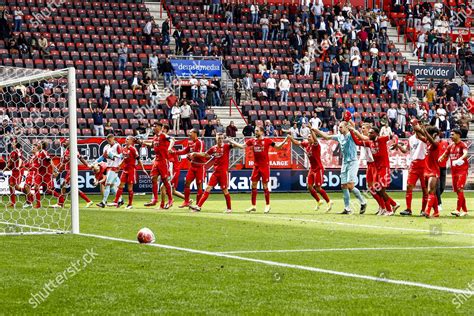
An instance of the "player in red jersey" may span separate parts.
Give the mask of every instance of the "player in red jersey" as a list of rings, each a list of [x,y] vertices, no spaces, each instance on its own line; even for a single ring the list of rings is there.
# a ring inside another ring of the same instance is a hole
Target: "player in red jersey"
[[[53,176],[55,177],[63,172],[65,172],[64,180],[62,181],[60,189],[60,195],[58,199],[58,203],[51,206],[54,208],[61,208],[64,206],[65,198],[66,191],[69,186],[70,188],[70,175],[71,177],[70,168],[70,158],[69,139],[63,139],[59,141],[64,148],[64,151],[61,157],[59,166],[58,166],[57,170]],[[78,189],[79,196],[86,201],[86,209],[94,204],[88,197],[85,193]]]
[[[36,170],[33,166],[35,160],[35,156],[37,152],[37,147],[34,143],[32,147],[32,152],[30,157],[28,161],[24,163],[25,170],[27,173],[24,186],[21,191],[25,194],[26,198],[25,205],[24,203],[23,208],[28,208],[32,207],[32,204],[34,199],[31,190],[34,185],[34,179],[36,174]]]
[[[432,207],[434,211],[433,217],[439,217],[438,203],[436,195],[436,191],[438,179],[440,176],[440,170],[438,162],[439,156],[439,131],[436,127],[430,126],[426,127],[420,124],[414,126],[415,132],[419,135],[421,140],[425,140],[427,144],[427,153],[425,161],[425,173],[424,175],[427,182],[428,190],[428,194],[427,207],[425,211],[422,215],[426,217],[430,217],[431,209]]]
[[[370,189],[375,191],[383,200],[386,211],[377,215],[384,215],[389,216],[393,215],[400,205],[397,203],[387,194],[386,189],[389,187],[391,179],[389,155],[387,142],[391,139],[387,136],[379,136],[379,129],[375,127],[370,128],[368,137],[361,134],[351,125],[348,127],[352,137],[357,145],[359,145],[370,148],[372,155],[375,168],[372,168],[368,177],[367,182]],[[379,206],[383,206],[381,202]]]
[[[183,204],[178,207],[182,208],[191,206],[190,199],[190,185],[195,179],[197,187],[197,201],[199,201],[202,195],[202,185],[204,178],[204,166],[207,162],[207,159],[201,156],[197,155],[193,155],[193,153],[199,153],[203,152],[204,148],[204,144],[198,137],[198,131],[195,129],[191,129],[189,132],[189,139],[186,147],[182,149],[177,151],[171,150],[170,154],[171,153],[175,153],[178,155],[182,155],[187,154],[187,158],[191,161],[191,165],[186,176],[185,184],[184,193],[185,198]]]
[[[451,165],[451,170],[453,186],[453,190],[457,193],[458,198],[456,211],[451,213],[453,216],[464,216],[468,214],[466,200],[464,194],[464,189],[467,179],[469,169],[468,156],[468,150],[466,144],[461,141],[461,132],[458,128],[451,131],[451,138],[453,143],[449,145],[447,149],[439,159],[440,162],[446,161],[449,157]]]
[[[173,195],[178,197],[184,200],[185,197],[184,194],[178,191],[177,190],[181,168],[181,157],[174,152],[168,154],[169,175],[170,174],[169,180],[171,187]],[[160,187],[161,197],[160,208],[164,210],[166,206],[164,202],[165,201],[166,189],[162,183]],[[194,200],[190,199],[190,204],[192,204]]]
[[[203,157],[208,160],[213,157],[214,163],[214,170],[204,193],[198,202],[196,206],[190,206],[190,209],[194,211],[199,212],[202,206],[209,196],[211,191],[218,183],[225,197],[227,208],[225,212],[230,213],[232,212],[231,205],[231,198],[228,190],[229,170],[228,172],[229,166],[230,150],[235,147],[243,149],[245,147],[229,139],[224,139],[224,135],[219,132],[216,136],[216,144],[204,153],[194,153],[191,155]]]
[[[153,196],[151,201],[145,204],[145,206],[156,206],[158,199],[158,178],[161,178],[161,181],[165,188],[168,198],[168,202],[165,206],[162,199],[163,208],[166,209],[170,208],[173,204],[172,189],[168,180],[169,176],[169,168],[168,164],[169,156],[169,151],[174,147],[174,139],[167,135],[169,127],[160,123],[156,123],[154,126],[154,131],[155,135],[152,141],[141,141],[137,140],[137,143],[146,145],[146,146],[154,148],[155,157],[150,175],[152,178],[152,192]]]
[[[269,150],[271,146],[278,150],[282,148],[288,139],[288,136],[281,143],[276,143],[269,138],[264,137],[264,127],[258,126],[255,129],[255,133],[256,137],[246,140],[244,147],[250,147],[253,149],[254,157],[254,164],[251,177],[252,185],[252,191],[251,200],[252,206],[245,211],[250,212],[256,212],[257,186],[261,178],[262,182],[266,204],[264,213],[269,213],[271,209],[270,202],[270,193],[268,188],[268,184],[270,176]]]
[[[310,134],[306,140],[301,141],[295,140],[290,134],[289,137],[290,141],[295,145],[302,147],[306,154],[309,160],[310,164],[310,169],[307,176],[307,186],[308,190],[316,201],[317,203],[315,210],[319,210],[321,203],[319,198],[318,193],[322,196],[328,205],[327,208],[328,213],[332,208],[333,202],[329,198],[326,192],[322,187],[324,180],[324,168],[322,164],[321,157],[321,147],[317,139],[317,136],[313,129]]]
[[[122,161],[119,169],[121,169],[122,173],[120,177],[120,184],[117,191],[114,202],[110,205],[118,207],[120,206],[119,201],[122,195],[125,184],[126,186],[127,184],[129,200],[126,209],[132,209],[134,192],[133,187],[136,182],[136,178],[137,160],[143,171],[144,169],[143,163],[139,158],[138,150],[135,147],[135,139],[131,136],[126,137],[126,143],[124,148],[122,150]]]
[[[23,172],[23,161],[21,149],[21,144],[17,142],[14,137],[11,144],[12,148],[12,152],[10,153],[6,167],[3,171],[10,170],[12,173],[9,179],[10,202],[9,206],[14,207],[16,203],[16,190],[20,191],[21,189],[20,185],[22,180]]]

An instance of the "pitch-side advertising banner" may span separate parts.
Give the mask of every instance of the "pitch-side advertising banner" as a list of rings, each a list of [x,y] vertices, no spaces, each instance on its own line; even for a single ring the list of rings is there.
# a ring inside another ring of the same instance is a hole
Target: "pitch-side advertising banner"
[[[171,63],[175,72],[176,76],[181,77],[189,77],[193,76],[200,77],[215,77],[213,76],[221,77],[222,64],[220,60],[200,60],[178,59],[171,59]]]

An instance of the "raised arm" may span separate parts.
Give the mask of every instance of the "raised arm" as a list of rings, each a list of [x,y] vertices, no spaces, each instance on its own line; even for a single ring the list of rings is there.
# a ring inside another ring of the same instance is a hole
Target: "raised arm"
[[[275,144],[273,147],[278,150],[280,150],[284,145],[287,141],[288,139],[288,135],[282,142],[276,143]]]
[[[232,139],[228,138],[224,139],[235,148],[244,149],[246,147],[245,143],[243,144],[241,144],[237,142]]]
[[[288,139],[295,145],[299,146],[301,145],[301,141],[296,140],[290,135],[288,135]],[[314,134],[315,134],[315,132],[311,130],[311,133]]]
[[[311,130],[315,132],[313,133],[316,133],[316,135],[322,138],[327,140],[331,140],[332,138],[332,136],[326,133],[321,131],[316,128],[312,128]]]

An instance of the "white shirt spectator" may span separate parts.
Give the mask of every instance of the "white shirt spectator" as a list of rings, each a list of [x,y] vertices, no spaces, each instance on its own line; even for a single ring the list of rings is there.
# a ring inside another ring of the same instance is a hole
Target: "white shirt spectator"
[[[190,105],[186,103],[185,103],[180,107],[181,113],[181,118],[187,118],[191,117],[192,113],[192,109]]]
[[[149,58],[149,64],[150,68],[155,69],[159,68],[158,67],[158,56],[151,55]]]
[[[276,89],[276,82],[275,78],[274,78],[271,77],[266,80],[266,88],[269,89]]]
[[[388,71],[386,75],[389,80],[392,80],[397,76],[397,72],[395,70],[392,70]]]
[[[410,165],[412,161],[417,160],[424,160],[426,155],[426,144],[417,138],[415,134],[409,137],[409,149],[410,151],[408,161]]]
[[[446,111],[444,108],[438,108],[436,112],[440,120],[443,121],[446,119],[447,112]]]
[[[197,90],[199,85],[199,83],[198,79],[194,78],[191,78],[189,82],[191,86],[192,91],[193,90]]]
[[[151,35],[152,31],[152,22],[150,21],[148,21],[145,26],[143,30],[144,33],[148,35]]]
[[[287,79],[281,79],[279,82],[278,86],[281,92],[282,91],[289,91],[290,89],[291,84],[289,80]]]
[[[398,117],[398,113],[396,108],[395,108],[392,107],[387,110],[387,116],[389,119],[396,120]]]
[[[355,55],[351,57],[352,66],[354,66],[355,67],[360,65],[361,58],[360,55]]]
[[[299,131],[297,127],[292,126],[289,130],[290,133],[293,138],[298,138],[299,136]]]
[[[310,134],[311,132],[310,128],[305,125],[303,125],[300,130],[300,134],[302,138],[306,139]]]
[[[111,91],[110,84],[109,86],[108,84],[104,86],[104,90],[103,95],[104,98],[110,98],[111,96]]]
[[[372,47],[371,49],[370,47],[370,54],[374,56],[377,56],[379,51],[378,50],[376,47]]]
[[[312,128],[314,128],[319,129],[322,124],[322,123],[319,117],[315,117],[311,118],[309,122],[310,122]]]
[[[388,126],[383,126],[380,131],[380,136],[391,136],[393,134],[391,128]]]
[[[14,19],[17,20],[22,20],[22,18],[24,14],[21,10],[15,10],[14,13]]]

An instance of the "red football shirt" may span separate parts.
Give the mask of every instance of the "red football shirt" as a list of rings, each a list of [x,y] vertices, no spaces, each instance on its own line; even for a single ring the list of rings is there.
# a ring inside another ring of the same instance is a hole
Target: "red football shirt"
[[[97,180],[98,181],[102,180],[103,176],[104,177],[107,170],[107,164],[106,162],[102,162],[100,163],[99,164],[99,172],[95,174],[95,177]]]
[[[389,137],[387,136],[379,136],[373,141],[362,141],[363,147],[369,147],[372,153],[375,165],[379,168],[390,168],[390,164],[388,150],[387,141],[388,143]]]
[[[440,140],[439,143],[438,148],[439,146],[439,152],[440,158],[442,154],[445,153],[449,145],[449,143],[445,140]],[[446,168],[447,162],[447,160],[442,161],[437,164],[441,167],[439,168]]]
[[[214,168],[215,172],[228,172],[229,167],[229,163],[230,151],[233,147],[229,144],[224,144],[221,146],[215,145],[210,148],[207,152],[207,154],[214,157]]]
[[[462,160],[464,160],[464,164],[460,166],[457,166],[453,165],[453,161],[457,160],[462,157],[464,150],[467,150],[467,145],[463,142],[461,141],[457,144],[453,143],[449,145],[446,151],[449,156],[450,162],[451,160],[451,165],[452,173],[467,173],[469,168],[469,165],[467,157]]]
[[[162,133],[159,133],[161,134],[155,136],[153,139],[153,144],[155,155],[155,160],[159,161],[162,160],[166,160],[169,158],[168,151],[170,143],[170,137]]]
[[[305,150],[306,154],[307,155],[310,162],[310,169],[313,170],[317,170],[324,169],[321,160],[321,149],[320,145],[317,141],[311,144],[307,141],[305,140],[301,142],[301,147]]]
[[[199,153],[204,151],[204,146],[203,142],[199,139],[198,139],[194,141],[190,139],[189,139],[186,147],[176,152],[177,155],[182,155],[190,153]],[[202,157],[195,157],[191,159],[191,166],[196,167],[201,167],[205,162],[206,164],[206,158]]]
[[[135,172],[136,168],[136,163],[139,156],[137,149],[133,146],[129,146],[131,147],[127,147],[123,148],[122,152],[123,158],[122,164],[122,168],[125,173],[130,172]]]
[[[64,169],[64,170],[69,171],[70,169],[70,151],[68,147],[64,152],[61,158],[60,165],[62,165]]]
[[[51,159],[45,150],[42,150],[35,154],[36,161],[34,161],[33,165],[38,172],[42,175],[48,175],[52,173],[51,163]]]
[[[22,160],[22,154],[20,150],[16,149],[10,153],[9,158],[9,163],[10,169],[12,172],[12,174],[18,174],[21,172],[20,168],[20,164]]]
[[[268,138],[251,138],[246,141],[246,146],[252,147],[254,155],[254,166],[259,167],[265,167],[269,166],[269,148],[275,144],[274,141]]]
[[[436,175],[439,177],[440,173],[439,162],[438,164],[439,154],[439,145],[438,143],[434,144],[428,143],[427,148],[427,152],[425,162],[425,175]]]

